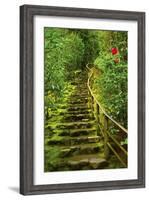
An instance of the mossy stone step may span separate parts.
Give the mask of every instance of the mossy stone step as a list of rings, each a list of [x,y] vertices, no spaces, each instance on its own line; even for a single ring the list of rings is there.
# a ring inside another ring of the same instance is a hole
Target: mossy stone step
[[[68,111],[70,110],[66,111],[66,113],[71,114],[76,114],[76,115],[80,113],[85,114],[91,114],[91,109],[90,109],[86,108],[88,109],[78,110],[74,110]]]
[[[53,115],[49,116],[49,120],[52,124],[53,123],[55,122],[56,124],[57,119],[64,123],[67,122],[80,122],[78,121],[86,122],[90,122],[88,121],[96,119],[93,117],[95,116],[86,113],[82,114],[79,113],[75,115],[73,113],[69,114],[69,112],[61,115],[55,115],[55,116]]]
[[[88,89],[80,88],[81,89],[77,89],[75,92],[76,95],[81,95],[79,96],[83,95],[86,95],[87,97],[88,93]]]
[[[77,95],[78,95],[78,97],[84,96],[88,97],[88,90],[86,89],[80,89],[76,90],[74,94]]]
[[[87,85],[81,84],[83,85],[79,84],[78,84],[75,89],[76,89],[77,92],[79,89],[83,89],[87,90]]]
[[[88,90],[87,92],[77,93],[73,94],[75,93],[71,94],[70,98],[73,98],[71,99],[76,98],[81,98],[79,99],[83,98],[87,98],[88,96]]]
[[[92,128],[95,123],[94,121],[84,122],[79,121],[77,122],[73,122],[63,123],[57,124],[54,126],[52,126],[52,124],[48,126],[50,127],[56,129],[54,128],[63,129],[67,129],[65,128],[70,129],[83,129],[84,127],[84,129],[88,128]]]
[[[93,115],[90,113],[80,113],[78,112],[77,114],[72,112],[71,114],[67,113],[65,113],[64,118],[64,119],[69,117],[71,119],[72,118],[76,119],[75,118],[79,119],[86,118],[84,119],[89,118],[90,119]]]
[[[82,114],[89,115],[91,113],[91,109],[90,109],[86,108],[88,109],[78,110],[72,110],[62,109],[59,111],[60,110],[56,110],[50,113],[49,118],[55,117],[56,116],[71,115],[78,115]]]
[[[84,81],[86,83],[85,81],[87,81],[87,78],[84,78],[82,81],[82,77],[80,78],[76,78],[69,83],[74,84],[79,85],[77,84],[82,85],[84,85]]]
[[[62,109],[66,109],[71,108],[69,109],[73,108],[77,108],[80,109],[78,108],[82,109],[86,108],[84,109],[88,108],[87,102],[86,104],[82,103],[76,103],[74,104],[70,103],[66,104],[68,105],[60,104],[59,103],[58,108]]]
[[[49,114],[49,118],[51,118],[57,116],[61,116],[65,115],[66,112],[67,114],[67,109],[64,109],[60,111],[56,110],[55,110]]]
[[[59,136],[66,136],[77,137],[82,135],[83,136],[96,134],[96,128],[90,128],[86,129],[67,129],[59,130],[55,131],[57,132]]]
[[[68,103],[71,104],[75,104],[82,103],[80,104],[84,103],[87,103],[88,102],[88,98],[70,98],[72,99],[68,100]]]
[[[82,91],[84,92],[80,92],[80,90],[77,94],[76,92],[74,96],[74,94],[69,98],[74,99],[83,99],[87,98],[88,100],[89,96],[88,92]]]
[[[65,115],[62,120],[63,121],[67,121],[71,122],[78,121],[85,121],[83,120],[87,121],[92,120],[94,119],[93,115],[89,114],[65,114]]]
[[[86,110],[90,109],[87,104],[83,105],[77,106],[72,106],[67,108],[68,111],[78,111],[82,112],[82,110]]]
[[[52,162],[48,164],[50,169],[50,171],[63,171],[80,170],[84,170],[99,169],[103,169],[107,167],[109,163],[108,163],[106,159],[102,158],[100,158],[100,156],[94,158],[94,155],[91,159],[85,158],[84,157],[83,159],[84,155],[82,155],[82,159],[76,160],[66,160],[63,158],[57,162]]]
[[[77,86],[81,84],[82,84],[82,80],[81,79],[77,79],[73,81],[71,81],[71,85]]]
[[[88,77],[85,75],[83,76],[83,75],[80,77],[78,77],[73,80],[72,79],[70,83],[77,84],[77,83],[84,84],[84,81],[87,81]],[[83,79],[81,78],[83,77]]]
[[[86,107],[84,106],[88,107],[87,103],[81,102],[68,102],[67,107],[84,107],[82,106]]]
[[[79,144],[92,143],[96,143],[100,141],[101,137],[99,136],[95,136],[83,137],[85,136],[78,137],[74,137],[64,136],[66,137],[60,136],[62,137],[58,136],[57,137],[49,138],[51,139],[47,140],[47,144],[50,145],[71,145],[69,146]]]
[[[60,156],[66,158],[64,157],[76,156],[74,155],[88,154],[92,154],[97,153],[103,151],[103,144],[99,144],[101,145],[95,143],[95,144],[92,145],[92,144],[72,146],[70,147],[66,147],[62,149],[61,148]]]
[[[56,121],[57,122],[52,122],[52,124],[49,120],[49,122],[45,127],[45,128],[50,130],[61,129],[78,129],[89,128],[94,127],[92,126],[96,123],[93,121],[94,120],[87,122],[77,121],[79,122],[69,122],[59,123]]]
[[[102,158],[100,154],[90,154],[86,155],[86,154],[84,155],[74,156],[72,160],[71,158],[68,162],[69,167],[73,170],[86,169],[86,170],[89,169],[101,169],[107,166],[108,164],[107,160],[104,158]]]

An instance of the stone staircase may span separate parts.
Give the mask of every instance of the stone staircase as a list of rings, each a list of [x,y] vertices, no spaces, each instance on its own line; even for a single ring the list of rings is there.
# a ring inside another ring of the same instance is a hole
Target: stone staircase
[[[49,121],[50,122],[46,128],[45,141],[45,171],[52,171],[81,170],[98,169],[102,169],[107,168],[108,164],[107,160],[104,157],[103,149],[104,150],[102,135],[97,134],[96,123],[94,116],[89,105],[87,83],[87,74],[82,72],[75,78],[71,84],[75,86],[73,93],[69,97],[67,101],[67,106],[62,104],[59,105],[61,111],[58,113],[54,111]],[[55,120],[58,118],[60,120]]]

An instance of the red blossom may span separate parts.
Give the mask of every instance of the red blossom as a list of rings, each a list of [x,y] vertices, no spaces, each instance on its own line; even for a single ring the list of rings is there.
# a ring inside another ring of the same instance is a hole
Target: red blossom
[[[118,53],[118,49],[115,47],[114,46],[111,50],[112,55],[114,55]]]

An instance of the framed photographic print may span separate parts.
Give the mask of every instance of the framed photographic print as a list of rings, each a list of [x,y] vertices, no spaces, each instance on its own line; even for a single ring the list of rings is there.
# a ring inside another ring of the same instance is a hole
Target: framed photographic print
[[[138,188],[145,187],[145,13],[141,12],[119,11],[62,7],[55,7],[31,5],[24,5],[20,7],[20,193],[25,195],[36,194],[89,191],[113,189]]]

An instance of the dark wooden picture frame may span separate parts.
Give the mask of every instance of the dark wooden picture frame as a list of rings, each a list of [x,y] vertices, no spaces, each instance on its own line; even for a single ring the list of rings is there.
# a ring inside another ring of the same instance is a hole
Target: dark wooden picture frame
[[[141,12],[120,11],[106,10],[91,9],[77,8],[55,7],[44,6],[30,5],[24,5],[20,7],[20,193],[25,195],[36,194],[56,193],[71,192],[94,191],[100,190],[117,189],[136,188],[140,188],[145,187],[145,13]],[[34,154],[33,149],[34,137],[33,139],[34,125],[34,112],[33,108],[34,102],[34,89],[33,78],[34,74],[33,51],[33,41],[34,37],[33,32],[33,25],[34,27],[33,19],[35,15],[46,16],[59,16],[72,17],[77,18],[77,17],[102,19],[125,20],[129,20],[138,22],[138,70],[138,117],[138,131],[137,135],[138,139],[138,178],[134,180],[118,180],[110,181],[94,182],[72,183],[55,184],[41,185],[34,185],[33,178],[34,171],[33,164]]]

